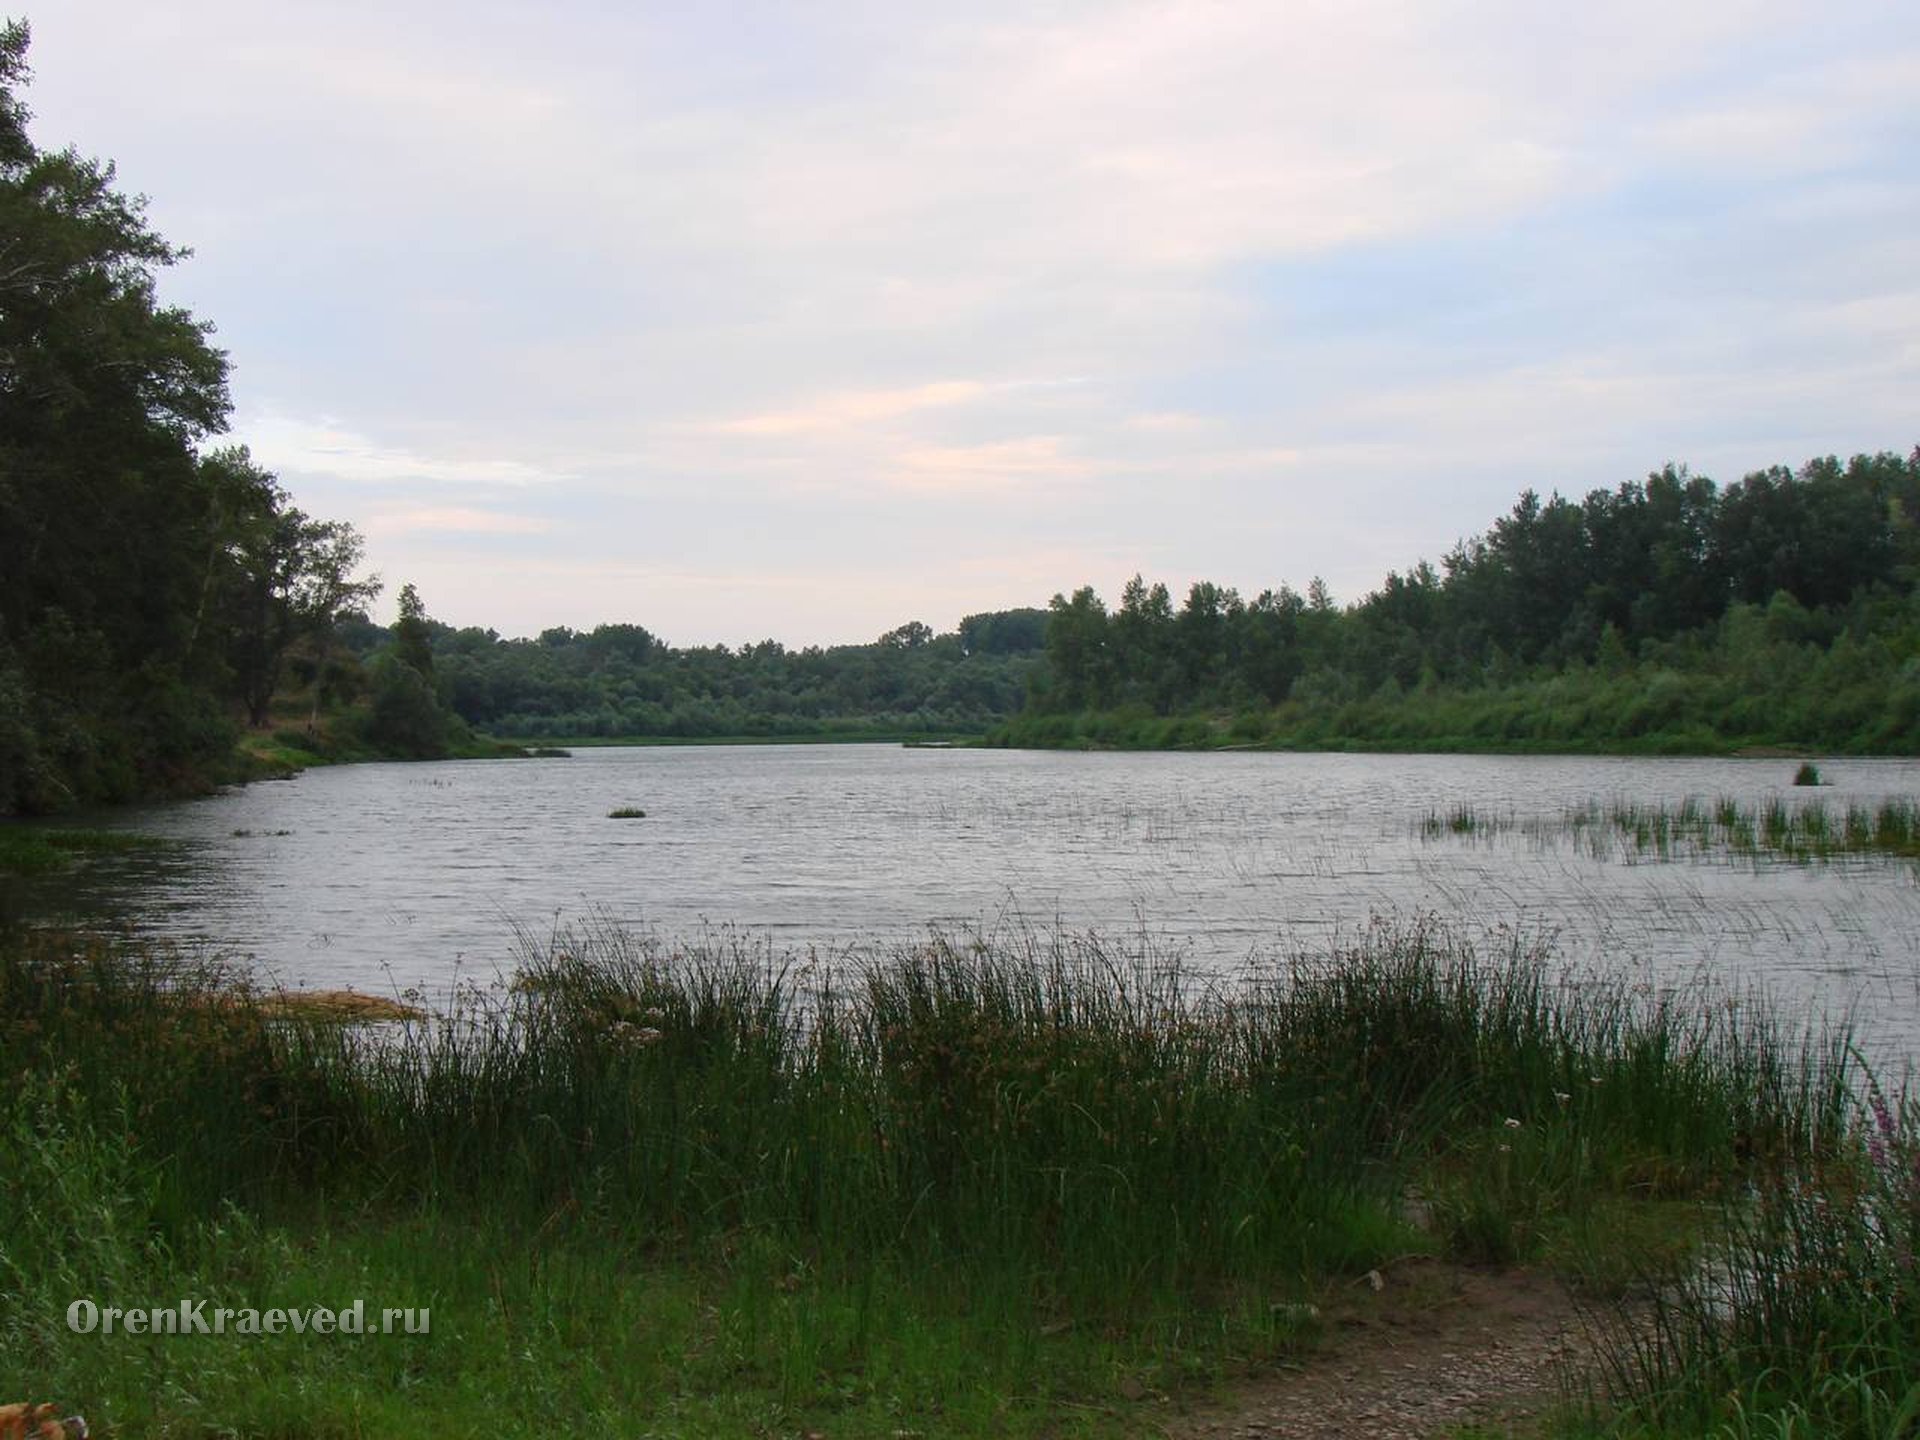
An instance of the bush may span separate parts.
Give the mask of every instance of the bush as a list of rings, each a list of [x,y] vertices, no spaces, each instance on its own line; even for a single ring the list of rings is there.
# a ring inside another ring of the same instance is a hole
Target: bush
[[[414,669],[391,656],[383,656],[374,664],[371,706],[362,730],[366,742],[384,754],[409,759],[431,759],[445,756],[448,746],[448,717],[440,706],[430,683]]]

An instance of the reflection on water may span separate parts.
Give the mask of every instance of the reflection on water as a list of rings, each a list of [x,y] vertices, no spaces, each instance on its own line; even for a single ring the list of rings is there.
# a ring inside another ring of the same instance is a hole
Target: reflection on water
[[[1735,989],[1757,984],[1808,1016],[1854,1008],[1881,1059],[1902,1062],[1920,1040],[1920,892],[1911,864],[1634,863],[1513,833],[1448,843],[1421,836],[1421,817],[1469,805],[1478,813],[1551,820],[1599,798],[1676,805],[1688,798],[1791,799],[1792,761],[1243,754],[1082,754],[842,746],[583,749],[570,759],[340,767],[193,802],[99,816],[87,821],[179,839],[168,850],[89,860],[66,899],[75,910],[118,913],[142,933],[212,942],[291,984],[444,991],[455,974],[485,979],[512,964],[515,924],[537,932],[594,914],[671,936],[732,923],[797,949],[900,943],[937,926],[1145,930],[1204,964],[1228,967],[1358,930],[1374,916],[1434,915],[1453,923],[1552,935],[1566,963],[1659,983],[1694,976],[1702,965]],[[1920,795],[1920,761],[1832,761],[1821,798],[1836,808]],[[608,820],[608,811],[627,804],[647,811],[644,820]]]

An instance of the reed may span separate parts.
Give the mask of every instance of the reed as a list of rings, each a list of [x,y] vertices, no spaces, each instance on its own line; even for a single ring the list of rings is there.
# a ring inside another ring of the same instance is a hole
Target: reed
[[[1427,841],[1451,837],[1490,838],[1517,831],[1538,842],[1568,840],[1597,856],[1663,860],[1731,858],[1811,863],[1851,859],[1920,859],[1920,802],[1895,797],[1873,805],[1830,806],[1816,799],[1794,805],[1775,797],[1755,806],[1727,796],[1709,802],[1690,796],[1676,805],[1619,799],[1570,807],[1558,817],[1518,821],[1460,805],[1443,814],[1429,810],[1416,828]]]
[[[1884,1440],[1920,1431],[1920,1275],[1915,1256],[1920,1234],[1920,1116],[1910,1100],[1890,1100],[1876,1083],[1865,1084],[1846,1144],[1820,1154],[1812,1166],[1768,1173],[1758,1181],[1748,1203],[1724,1208],[1708,1259],[1666,1276],[1651,1291],[1651,1323],[1617,1330],[1610,1354],[1617,1394],[1627,1398],[1607,1416],[1606,1430],[1619,1435],[1821,1436],[1837,1440]]]
[[[1060,1396],[1100,1394],[1117,1364],[1159,1386],[1212,1356],[1283,1353],[1310,1338],[1299,1299],[1413,1249],[1495,1261],[1537,1257],[1603,1202],[1662,1196],[1721,1202],[1850,1143],[1847,1057],[1783,1037],[1762,1012],[1560,981],[1544,953],[1512,941],[1479,948],[1438,928],[1385,929],[1230,982],[1193,973],[1148,946],[1073,934],[946,938],[832,962],[782,955],[732,934],[667,946],[602,925],[526,947],[516,985],[462,994],[430,1021],[356,1031],[276,1007],[218,968],[38,935],[0,945],[0,1012],[10,1016],[0,1095],[0,1159],[16,1196],[0,1214],[0,1252],[21,1302],[0,1325],[0,1352],[134,1425],[235,1423],[219,1404],[286,1432],[295,1396],[399,1363],[427,1366],[438,1404],[499,1428],[486,1396],[509,1396],[513,1428],[662,1410],[619,1385],[640,1322],[700,1353],[701,1391],[682,1398],[715,1434],[740,1427],[730,1397],[750,1392],[783,1416],[856,1408],[868,1421],[989,1391],[1026,1401],[974,1410],[977,1434],[1045,1428]],[[230,1348],[158,1351],[79,1344],[56,1325],[67,1299],[99,1290],[324,1290],[357,1274],[439,1294],[462,1316],[463,1349],[267,1359]],[[522,1351],[554,1367],[540,1376],[518,1368]],[[630,1337],[582,1335],[594,1318]]]

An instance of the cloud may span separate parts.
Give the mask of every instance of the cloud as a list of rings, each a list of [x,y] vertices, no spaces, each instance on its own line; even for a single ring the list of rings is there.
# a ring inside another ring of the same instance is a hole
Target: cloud
[[[719,434],[777,437],[835,431],[889,421],[930,408],[958,405],[980,397],[988,388],[976,381],[944,381],[900,389],[844,392],[823,396],[798,409],[761,414],[718,423],[708,428]]]
[[[1920,84],[1920,49],[1868,56],[1853,55],[1804,70],[1760,78],[1752,87],[1688,98],[1677,111],[1652,116],[1639,127],[1645,143],[1658,159],[1716,166],[1734,165],[1765,172],[1833,167],[1856,160],[1883,126],[1910,116],[1914,91]]]
[[[894,457],[890,478],[894,484],[919,491],[967,490],[982,486],[1030,486],[1039,481],[1078,481],[1093,474],[1096,467],[1089,460],[1069,454],[1067,442],[1061,436],[1037,436],[965,446],[927,447],[902,452]]]
[[[248,444],[257,459],[271,469],[323,475],[366,485],[417,483],[519,487],[548,484],[570,478],[563,473],[546,470],[516,460],[470,456],[424,455],[402,447],[383,445],[332,420],[311,421],[270,413],[243,420],[236,428],[236,438]]]
[[[433,581],[466,608],[448,618],[511,628],[667,616],[676,638],[860,639],[951,599],[960,614],[1163,565],[1247,589],[1322,573],[1346,595],[1488,523],[1524,484],[1582,491],[1679,459],[1728,471],[1827,451],[1911,446],[1920,359],[1914,340],[1911,237],[1920,223],[1920,11],[1870,0],[1700,0],[1546,9],[1524,1],[1308,0],[1282,7],[1175,0],[625,7],[561,0],[536,23],[500,0],[391,7],[374,26],[243,0],[66,0],[35,19],[35,136],[119,159],[127,188],[152,194],[155,227],[197,256],[163,276],[163,293],[221,326],[248,441],[314,513],[342,513],[368,532],[376,568]],[[470,565],[472,535],[529,566],[500,585]]]
[[[415,508],[374,511],[365,522],[367,533],[379,537],[417,533],[522,535],[543,534],[554,528],[551,521],[537,517],[463,507]]]
[[[1205,417],[1188,412],[1174,411],[1166,411],[1129,415],[1122,423],[1130,430],[1168,434],[1181,434],[1204,429],[1210,423]]]

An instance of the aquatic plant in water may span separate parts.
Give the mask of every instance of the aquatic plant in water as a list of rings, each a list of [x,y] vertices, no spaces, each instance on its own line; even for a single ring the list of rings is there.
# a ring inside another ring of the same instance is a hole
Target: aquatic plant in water
[[[1619,799],[1567,808],[1559,817],[1515,822],[1512,817],[1485,817],[1462,805],[1444,815],[1429,810],[1417,829],[1428,840],[1457,836],[1484,838],[1518,829],[1537,841],[1568,840],[1599,858],[1711,859],[1732,857],[1805,863],[1850,858],[1920,858],[1920,802],[1895,798],[1873,806],[1851,803],[1841,810],[1816,800],[1794,805],[1776,796],[1755,807],[1725,796],[1709,804],[1690,796],[1677,805]]]

